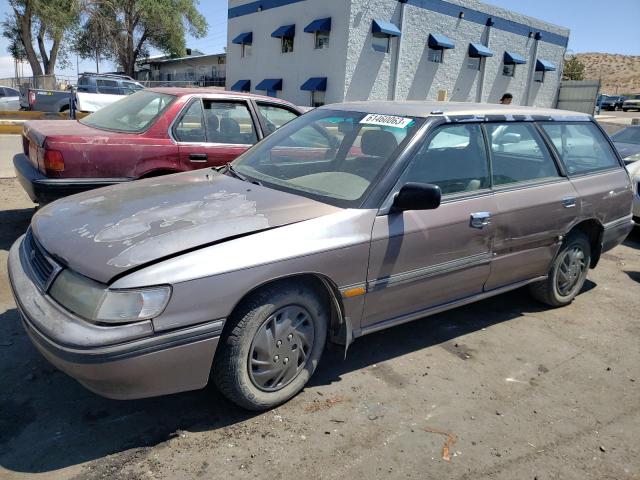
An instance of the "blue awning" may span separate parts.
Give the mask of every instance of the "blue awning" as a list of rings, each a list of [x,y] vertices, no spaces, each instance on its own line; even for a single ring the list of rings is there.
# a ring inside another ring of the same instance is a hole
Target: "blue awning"
[[[443,35],[439,34],[429,34],[428,41],[428,46],[433,49],[451,49],[455,48],[454,42],[449,38]]]
[[[280,27],[271,34],[272,37],[277,38],[288,37],[286,38],[294,37],[295,35],[295,25],[285,25]]]
[[[252,44],[252,32],[244,32],[246,33],[242,33],[236,37],[232,40],[232,43],[237,44]]]
[[[557,67],[553,64],[545,60],[541,59],[537,59],[536,64],[536,71],[555,71]]]
[[[327,85],[327,77],[312,77],[307,80],[300,88],[306,91],[326,91]]]
[[[505,51],[504,54],[504,63],[507,64],[527,64],[526,59],[522,56],[511,52]]]
[[[494,53],[486,46],[482,44],[478,43],[469,43],[469,57],[492,57]]]
[[[265,79],[256,86],[256,90],[268,90],[266,91],[275,90],[282,90],[282,79]]]
[[[248,92],[250,91],[251,81],[249,80],[240,80],[233,84],[231,88],[232,91],[237,91]]]
[[[380,33],[385,34],[391,36],[401,36],[401,31],[393,23],[377,19],[374,19],[372,25],[372,33]]]
[[[304,32],[309,33],[314,33],[320,31],[327,32],[331,31],[331,18],[325,18],[323,19],[319,19],[315,20],[305,27]]]

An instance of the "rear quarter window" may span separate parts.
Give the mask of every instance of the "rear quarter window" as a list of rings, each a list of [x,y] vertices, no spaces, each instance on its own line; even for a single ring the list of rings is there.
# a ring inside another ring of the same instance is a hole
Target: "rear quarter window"
[[[543,129],[550,138],[562,161],[568,174],[573,175],[587,174],[621,166],[609,143],[599,129],[591,123],[558,123],[541,124]]]

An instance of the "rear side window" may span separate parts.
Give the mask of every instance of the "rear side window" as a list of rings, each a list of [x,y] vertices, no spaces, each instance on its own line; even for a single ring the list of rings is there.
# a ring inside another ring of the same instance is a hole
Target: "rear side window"
[[[297,117],[298,115],[287,109],[273,105],[258,103],[257,105],[259,110],[265,121],[267,131],[265,132],[267,135],[272,133],[286,123]]]
[[[245,103],[237,102],[229,102],[206,100],[203,99],[207,141],[213,143],[234,144],[251,145],[257,142],[257,137],[252,117]]]
[[[412,182],[435,184],[440,187],[443,195],[473,191],[490,187],[488,162],[481,127],[476,124],[442,126],[431,139],[423,145],[403,175],[401,183]]]
[[[491,151],[493,175],[493,182],[495,186],[559,177],[557,166],[545,144],[533,125],[528,123],[498,123],[487,125],[487,131],[491,144]]]
[[[118,86],[118,82],[113,80],[99,79],[96,82],[98,90],[98,93],[105,94],[115,94],[117,95],[121,94],[121,90]]]
[[[610,145],[598,128],[591,123],[550,123],[541,125],[552,141],[569,175],[584,174],[617,167],[619,163]]]

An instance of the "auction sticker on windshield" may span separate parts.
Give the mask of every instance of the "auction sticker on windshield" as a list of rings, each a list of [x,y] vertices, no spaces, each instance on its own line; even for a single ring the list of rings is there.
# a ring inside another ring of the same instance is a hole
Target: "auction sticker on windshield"
[[[367,124],[385,126],[399,128],[406,128],[413,120],[409,118],[388,115],[374,114],[367,114],[360,122],[360,124]]]

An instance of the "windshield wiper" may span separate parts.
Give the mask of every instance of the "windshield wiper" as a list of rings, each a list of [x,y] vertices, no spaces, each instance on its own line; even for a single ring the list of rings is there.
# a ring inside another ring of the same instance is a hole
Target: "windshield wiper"
[[[224,164],[224,168],[226,168],[225,172],[229,172],[234,176],[239,179],[243,181],[248,181],[247,177],[246,177],[235,170],[235,169],[231,163]]]

